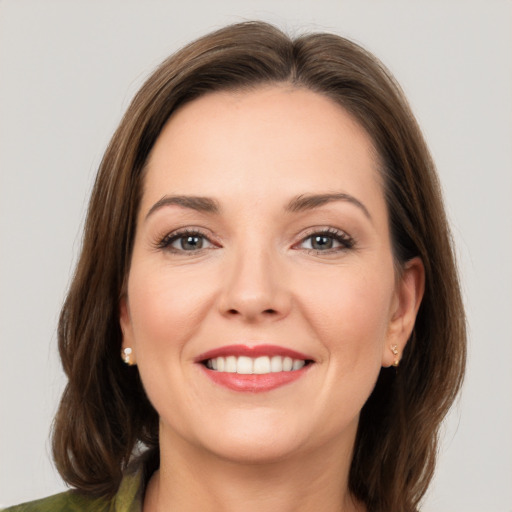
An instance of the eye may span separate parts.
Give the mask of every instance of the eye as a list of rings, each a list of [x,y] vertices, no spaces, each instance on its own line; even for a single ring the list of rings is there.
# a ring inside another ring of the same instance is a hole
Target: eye
[[[187,235],[185,236],[181,236],[173,241],[170,245],[176,249],[180,249],[186,251],[192,251],[201,249],[209,243],[203,236],[199,235]]]
[[[201,232],[189,230],[183,230],[185,231],[174,232],[167,235],[158,243],[158,248],[169,250],[176,253],[183,252],[197,252],[214,247],[213,243],[203,234]]]
[[[300,242],[300,248],[316,252],[336,252],[346,250],[352,248],[354,245],[354,240],[348,235],[342,231],[330,227],[329,229],[319,230],[310,234]]]

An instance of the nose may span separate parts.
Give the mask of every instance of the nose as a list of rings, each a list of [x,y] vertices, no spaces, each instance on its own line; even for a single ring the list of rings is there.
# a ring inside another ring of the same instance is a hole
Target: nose
[[[219,302],[221,314],[227,317],[237,318],[252,323],[276,320],[286,317],[290,311],[292,302],[289,288],[286,283],[286,273],[277,255],[265,250],[251,251],[241,251],[234,257],[234,261],[229,262],[230,267],[223,285],[222,293]]]

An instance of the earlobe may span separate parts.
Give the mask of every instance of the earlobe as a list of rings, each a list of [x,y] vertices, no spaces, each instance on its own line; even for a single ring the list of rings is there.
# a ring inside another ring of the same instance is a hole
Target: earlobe
[[[131,366],[136,364],[135,357],[135,352],[133,340],[131,320],[127,296],[123,295],[120,300],[119,311],[119,318],[122,335],[121,357],[124,363]]]
[[[425,284],[425,271],[421,258],[417,257],[410,260],[405,264],[396,286],[395,298],[391,313],[386,346],[384,348],[382,365],[385,367],[394,366],[398,366],[407,342],[413,330],[417,314],[423,297]]]

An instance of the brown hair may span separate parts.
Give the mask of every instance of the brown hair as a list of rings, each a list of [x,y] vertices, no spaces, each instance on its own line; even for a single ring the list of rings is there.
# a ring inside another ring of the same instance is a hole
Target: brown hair
[[[262,84],[287,83],[326,95],[350,112],[370,134],[380,157],[397,269],[412,257],[419,256],[425,266],[426,288],[413,333],[405,350],[399,371],[382,368],[376,387],[362,410],[349,479],[350,491],[372,511],[415,511],[433,475],[439,426],[461,385],[465,362],[465,320],[449,230],[435,168],[419,128],[398,85],[377,58],[350,41],[332,34],[311,34],[291,39],[273,26],[258,21],[232,25],[197,40],[163,62],[137,93],[112,139],[101,164],[90,201],[80,259],[61,314],[58,334],[60,353],[68,381],[54,424],[53,451],[57,467],[66,482],[82,491],[98,495],[112,495],[118,487],[122,473],[137,446],[158,447],[158,416],[145,394],[136,368],[124,367],[120,357],[119,300],[130,262],[145,162],[166,121],[179,106],[211,91],[250,89]]]

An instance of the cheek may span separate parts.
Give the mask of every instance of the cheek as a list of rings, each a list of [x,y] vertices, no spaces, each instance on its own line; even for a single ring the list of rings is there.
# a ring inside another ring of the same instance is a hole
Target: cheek
[[[211,306],[212,290],[211,283],[205,283],[206,276],[200,278],[186,271],[172,271],[164,264],[154,264],[144,263],[133,267],[128,280],[128,294],[134,344],[139,372],[148,397],[160,416],[167,419],[175,417],[173,421],[181,421],[186,415],[174,415],[174,411],[183,409],[183,393],[190,393],[190,389],[184,388],[182,383],[188,380],[184,370],[187,354],[187,343],[196,336],[201,323]]]
[[[128,293],[131,317],[135,342],[141,357],[146,357],[145,352],[154,352],[153,356],[158,357],[155,349],[166,350],[174,350],[184,344],[194,333],[204,312],[210,307],[211,299],[211,288],[205,280],[187,272],[170,272],[163,265],[161,269],[149,268],[138,268],[130,276],[128,284]]]
[[[337,364],[347,368],[357,366],[372,358],[379,363],[388,328],[389,314],[394,287],[393,272],[381,265],[372,267],[356,268],[340,268],[338,272],[316,282],[318,286],[310,287],[310,292],[303,297],[304,310],[309,317],[309,322],[314,328],[318,337],[325,345],[332,357],[336,356]]]
[[[323,348],[323,358],[320,367],[326,369],[322,376],[322,383],[316,396],[311,416],[320,418],[325,436],[335,436],[349,424],[356,422],[362,408],[373,390],[382,365],[382,353],[386,338],[390,308],[394,287],[394,277],[392,266],[379,265],[352,265],[338,268],[334,273],[331,268],[323,277],[318,272],[314,287],[310,285],[308,293],[303,293],[300,299],[303,317],[306,317],[311,333]]]

